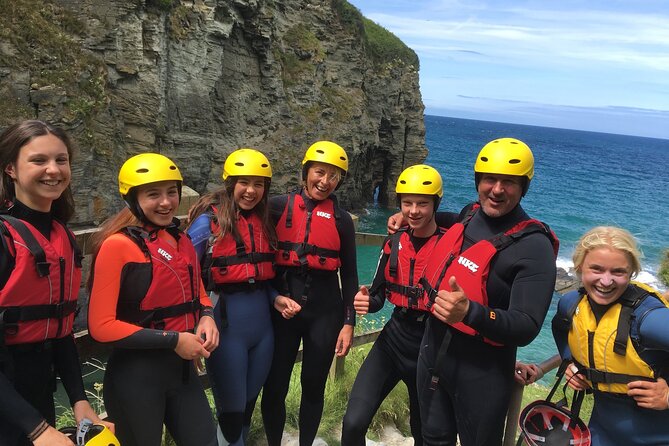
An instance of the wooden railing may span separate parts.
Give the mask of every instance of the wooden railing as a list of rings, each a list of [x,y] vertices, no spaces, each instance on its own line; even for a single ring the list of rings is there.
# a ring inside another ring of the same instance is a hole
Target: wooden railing
[[[521,408],[524,386],[517,384],[513,388],[512,396],[508,411],[503,446],[513,446],[516,442],[517,424]],[[111,350],[110,346],[97,343],[91,339],[86,329],[75,334],[76,341],[82,362],[86,362],[93,358],[106,358]],[[74,231],[78,243],[85,255],[91,255],[91,248],[90,237],[96,232],[97,228]],[[380,246],[385,238],[385,235],[356,232],[356,246],[364,245]],[[352,348],[374,342],[378,338],[381,329],[354,336]],[[335,357],[331,367],[330,374],[331,378],[336,379],[344,373],[345,357]],[[545,375],[559,365],[559,357],[555,356],[545,360],[538,365]],[[201,377],[204,387],[210,387],[207,375],[202,373]],[[297,355],[296,362],[302,362],[301,350]],[[186,218],[180,217],[182,221]]]

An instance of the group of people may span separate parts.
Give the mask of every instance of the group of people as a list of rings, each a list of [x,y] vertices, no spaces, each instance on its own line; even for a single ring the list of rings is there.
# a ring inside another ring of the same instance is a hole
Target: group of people
[[[411,165],[398,176],[396,190],[400,212],[391,218],[372,286],[358,287],[354,225],[349,214],[340,208],[334,194],[345,179],[350,161],[344,148],[330,141],[318,141],[308,148],[302,161],[302,185],[288,194],[269,196],[273,169],[263,152],[247,148],[236,150],[224,162],[221,188],[202,196],[191,209],[185,231],[176,217],[184,178],[173,160],[153,152],[130,157],[119,169],[118,186],[126,207],[104,223],[94,238],[89,288],[88,328],[93,339],[113,346],[105,372],[103,394],[109,422],[100,419],[86,399],[72,329],[81,277],[81,252],[66,224],[74,212],[71,186],[72,142],[61,129],[40,121],[25,121],[6,128],[0,138],[0,446],[45,445],[72,446],[72,439],[55,429],[54,392],[56,375],[61,377],[77,422],[88,419],[114,433],[123,446],[160,445],[164,425],[179,446],[245,445],[256,401],[262,389],[261,411],[268,445],[280,446],[286,419],[285,400],[298,350],[302,347],[299,443],[312,445],[323,413],[325,385],[333,356],[345,356],[351,348],[356,315],[379,311],[387,299],[395,309],[358,372],[343,420],[341,445],[365,445],[365,435],[380,404],[401,379],[408,388],[411,432],[416,445],[501,445],[506,414],[518,369],[526,383],[536,378],[536,367],[516,363],[516,348],[530,343],[539,333],[553,296],[559,240],[546,224],[530,217],[520,205],[535,173],[531,148],[515,138],[499,138],[482,147],[473,166],[477,200],[458,212],[437,212],[444,194],[441,174],[428,165]],[[634,238],[621,228],[599,227],[585,234],[574,252],[574,264],[584,288],[562,298],[552,327],[570,386],[596,394],[591,424],[593,445],[669,445],[669,387],[669,337],[666,301],[658,292],[631,280],[641,268]],[[215,422],[197,373],[204,358],[216,405]]]

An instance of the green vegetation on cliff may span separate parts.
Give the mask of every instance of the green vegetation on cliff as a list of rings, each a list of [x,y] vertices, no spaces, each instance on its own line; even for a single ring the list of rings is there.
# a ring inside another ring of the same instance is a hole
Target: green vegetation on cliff
[[[403,43],[399,38],[383,27],[364,17],[358,9],[345,0],[332,0],[332,6],[337,13],[343,25],[352,32],[360,36],[365,43],[366,52],[370,58],[375,64],[380,65],[399,61],[412,66],[417,70],[419,69],[419,61],[418,57],[414,51]]]
[[[669,287],[669,249],[664,251],[664,255],[661,261],[660,268],[658,273],[660,279],[665,286]]]
[[[107,70],[103,62],[91,54],[83,50],[80,43],[77,39],[83,36],[85,25],[69,12],[51,1],[33,0],[0,0],[0,40],[9,43],[0,53],[0,66],[11,67],[13,71],[23,70],[30,85],[31,94],[47,86],[32,102],[38,104],[43,100],[50,106],[58,107],[58,97],[64,98],[64,115],[68,120],[85,119],[107,104],[108,98],[105,90]],[[0,109],[0,126],[20,119],[35,117],[36,110],[31,110],[25,105]],[[20,104],[19,97],[16,104]]]

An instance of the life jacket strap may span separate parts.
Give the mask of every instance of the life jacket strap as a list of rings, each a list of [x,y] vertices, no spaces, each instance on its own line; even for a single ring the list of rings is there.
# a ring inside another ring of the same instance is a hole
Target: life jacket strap
[[[150,310],[142,310],[138,308],[138,302],[125,302],[119,301],[117,311],[119,319],[140,325],[147,328],[153,325],[159,329],[164,327],[164,320],[170,318],[177,317],[189,313],[196,315],[201,308],[200,298],[196,298],[191,301],[166,307],[163,307]]]
[[[414,307],[418,306],[418,300],[422,297],[425,290],[419,286],[406,286],[397,284],[390,282],[386,282],[385,285],[387,291],[397,292],[402,295],[407,297],[408,301],[409,307]]]

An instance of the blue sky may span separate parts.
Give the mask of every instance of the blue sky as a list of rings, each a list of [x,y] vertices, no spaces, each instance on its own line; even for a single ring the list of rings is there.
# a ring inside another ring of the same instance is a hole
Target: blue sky
[[[420,61],[420,86],[427,114],[665,138],[669,138],[669,0],[592,0],[586,1],[466,0],[348,0],[367,17],[397,35],[418,54]]]

